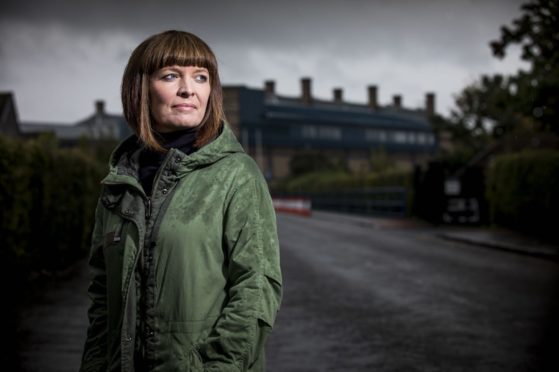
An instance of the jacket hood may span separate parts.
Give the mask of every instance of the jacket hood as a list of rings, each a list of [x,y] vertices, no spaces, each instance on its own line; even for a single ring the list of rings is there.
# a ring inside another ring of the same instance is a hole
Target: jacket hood
[[[174,150],[178,153],[180,153],[181,159],[179,170],[180,175],[182,170],[187,172],[197,168],[204,167],[214,163],[232,154],[245,152],[227,124],[223,123],[221,132],[214,140],[188,156],[178,150]]]
[[[179,150],[172,148],[167,154],[167,158],[173,157],[173,173],[180,178],[195,169],[207,166],[216,162],[232,154],[245,152],[242,147],[229,127],[227,123],[224,123],[220,134],[211,142],[207,144],[190,155],[186,155]],[[109,162],[109,173],[102,182],[104,184],[112,184],[125,183],[132,184],[137,188],[142,189],[138,180],[139,160],[139,156],[142,146],[137,136],[132,135],[121,143],[112,153]]]

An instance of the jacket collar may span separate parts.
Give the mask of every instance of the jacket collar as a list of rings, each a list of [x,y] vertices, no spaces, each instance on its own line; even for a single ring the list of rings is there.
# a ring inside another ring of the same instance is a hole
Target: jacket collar
[[[207,166],[216,162],[232,154],[244,152],[242,148],[227,123],[224,123],[221,132],[214,140],[190,155],[186,155],[177,149],[170,149],[166,157],[173,157],[172,162],[172,169],[175,176],[181,178],[188,173],[198,168]],[[109,164],[109,174],[100,182],[105,185],[128,185],[139,190],[142,194],[144,192],[138,179],[139,159],[139,155],[142,147],[136,135],[132,135],[121,143],[112,153]]]

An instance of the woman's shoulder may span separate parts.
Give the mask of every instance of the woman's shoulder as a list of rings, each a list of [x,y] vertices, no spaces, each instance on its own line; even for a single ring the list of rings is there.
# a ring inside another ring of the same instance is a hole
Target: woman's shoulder
[[[228,171],[235,174],[235,179],[239,180],[239,181],[252,179],[263,180],[263,176],[259,166],[253,158],[244,152],[237,152],[230,155],[224,158],[221,165],[229,170]]]

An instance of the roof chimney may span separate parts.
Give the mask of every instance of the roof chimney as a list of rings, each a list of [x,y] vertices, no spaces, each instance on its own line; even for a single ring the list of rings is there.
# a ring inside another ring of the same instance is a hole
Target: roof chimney
[[[302,94],[301,98],[302,102],[306,104],[311,104],[312,102],[311,87],[311,79],[309,78],[301,78],[301,84]]]
[[[402,108],[402,96],[400,95],[393,95],[393,106],[398,109]]]
[[[265,94],[266,98],[270,98],[274,96],[275,94],[275,81],[273,80],[266,80],[265,83]]]
[[[96,114],[100,115],[105,114],[105,104],[104,100],[96,100],[95,103],[95,110]]]
[[[427,92],[425,98],[426,96],[426,104],[425,111],[426,109],[426,114],[429,118],[435,115],[435,93],[431,92]]]
[[[376,110],[378,108],[377,93],[377,86],[375,85],[370,85],[372,86],[368,86],[368,94],[369,106],[372,110]]]
[[[334,88],[333,91],[334,102],[337,103],[342,103],[343,101],[343,90],[340,88]]]

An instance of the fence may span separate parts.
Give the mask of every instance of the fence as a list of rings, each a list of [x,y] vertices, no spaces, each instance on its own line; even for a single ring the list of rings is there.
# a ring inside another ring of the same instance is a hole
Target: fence
[[[303,192],[295,194],[286,194],[274,195],[278,197],[296,197],[310,200],[314,210],[325,210],[359,214],[395,217],[405,216],[408,210],[407,205],[407,192],[405,187],[372,187],[368,188],[349,190],[344,190],[328,192]]]

